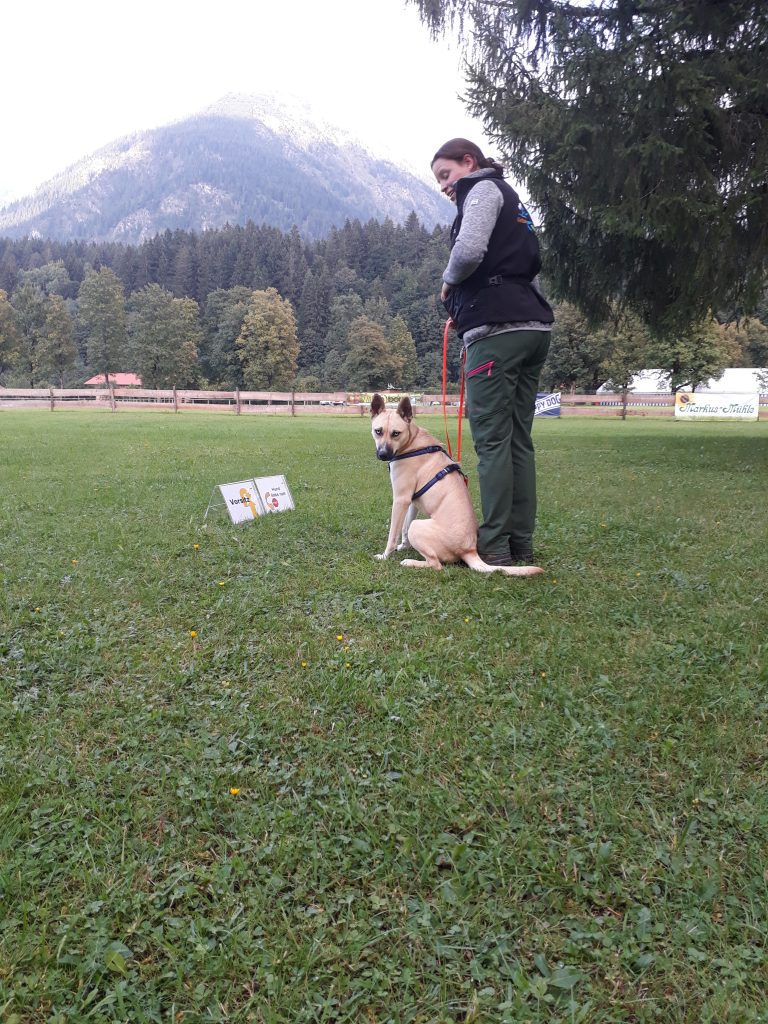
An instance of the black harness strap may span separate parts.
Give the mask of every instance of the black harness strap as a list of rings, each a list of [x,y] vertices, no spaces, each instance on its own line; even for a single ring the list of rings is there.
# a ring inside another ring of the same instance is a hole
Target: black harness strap
[[[463,474],[460,465],[456,463],[452,463],[442,469],[426,484],[412,495],[412,500],[418,499],[434,485],[450,473],[453,472],[459,472]]]
[[[437,445],[433,445],[410,451],[401,454],[393,455],[389,462],[397,461],[402,459],[440,452],[447,455],[448,454],[442,446]]]
[[[412,500],[416,500],[429,490],[433,486],[451,472],[461,472],[466,483],[467,479],[463,473],[459,464],[455,463],[451,463],[442,469],[426,484],[412,495]],[[393,457],[388,461],[392,462],[407,458],[436,453],[440,452],[449,457],[447,452],[444,447],[437,445],[433,445],[391,456]]]

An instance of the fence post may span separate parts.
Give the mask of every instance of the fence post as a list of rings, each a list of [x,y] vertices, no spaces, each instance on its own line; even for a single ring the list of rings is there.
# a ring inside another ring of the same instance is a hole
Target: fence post
[[[53,387],[49,387],[50,395],[50,411],[54,411],[55,405],[55,399]]]
[[[236,401],[235,411],[237,416],[241,414],[241,403],[240,390],[238,386],[235,393]]]
[[[292,390],[291,395],[291,415],[295,417],[296,413],[295,408],[295,390]]]
[[[173,390],[173,394],[174,410],[177,414],[179,410],[178,405],[178,397],[176,385],[174,385]]]

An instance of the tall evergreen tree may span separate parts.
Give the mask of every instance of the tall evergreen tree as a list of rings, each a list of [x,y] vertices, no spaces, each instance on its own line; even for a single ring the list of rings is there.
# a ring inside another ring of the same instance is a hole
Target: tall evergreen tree
[[[608,316],[612,300],[622,300],[661,333],[702,321],[710,308],[755,308],[768,269],[768,110],[768,5],[762,0],[584,0],[411,0],[436,33],[456,24],[467,42],[470,108],[500,142],[514,178],[526,183],[534,207],[541,211],[549,257],[547,264],[557,294],[579,304],[596,322]]]

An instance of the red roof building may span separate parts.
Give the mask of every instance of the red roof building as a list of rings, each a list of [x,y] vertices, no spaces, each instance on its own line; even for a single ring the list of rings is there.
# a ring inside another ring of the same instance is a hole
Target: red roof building
[[[109,373],[109,382],[116,387],[142,387],[142,382],[138,375],[131,373]],[[88,386],[101,387],[105,386],[105,375],[99,374],[85,381],[83,386]]]

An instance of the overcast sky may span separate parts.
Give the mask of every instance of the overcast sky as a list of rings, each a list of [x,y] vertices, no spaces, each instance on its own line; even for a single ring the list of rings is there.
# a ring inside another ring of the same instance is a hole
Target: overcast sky
[[[459,97],[465,86],[456,40],[434,42],[406,0],[249,0],[136,0],[124,5],[91,0],[21,2],[13,0],[3,9],[0,73],[2,159],[0,163],[0,205],[32,191],[39,184],[96,149],[130,132],[151,128],[194,113],[230,92],[290,94],[310,102],[317,114],[357,136],[371,148],[428,172],[429,159],[442,142],[453,136],[465,135],[496,156],[478,121],[469,118]]]

